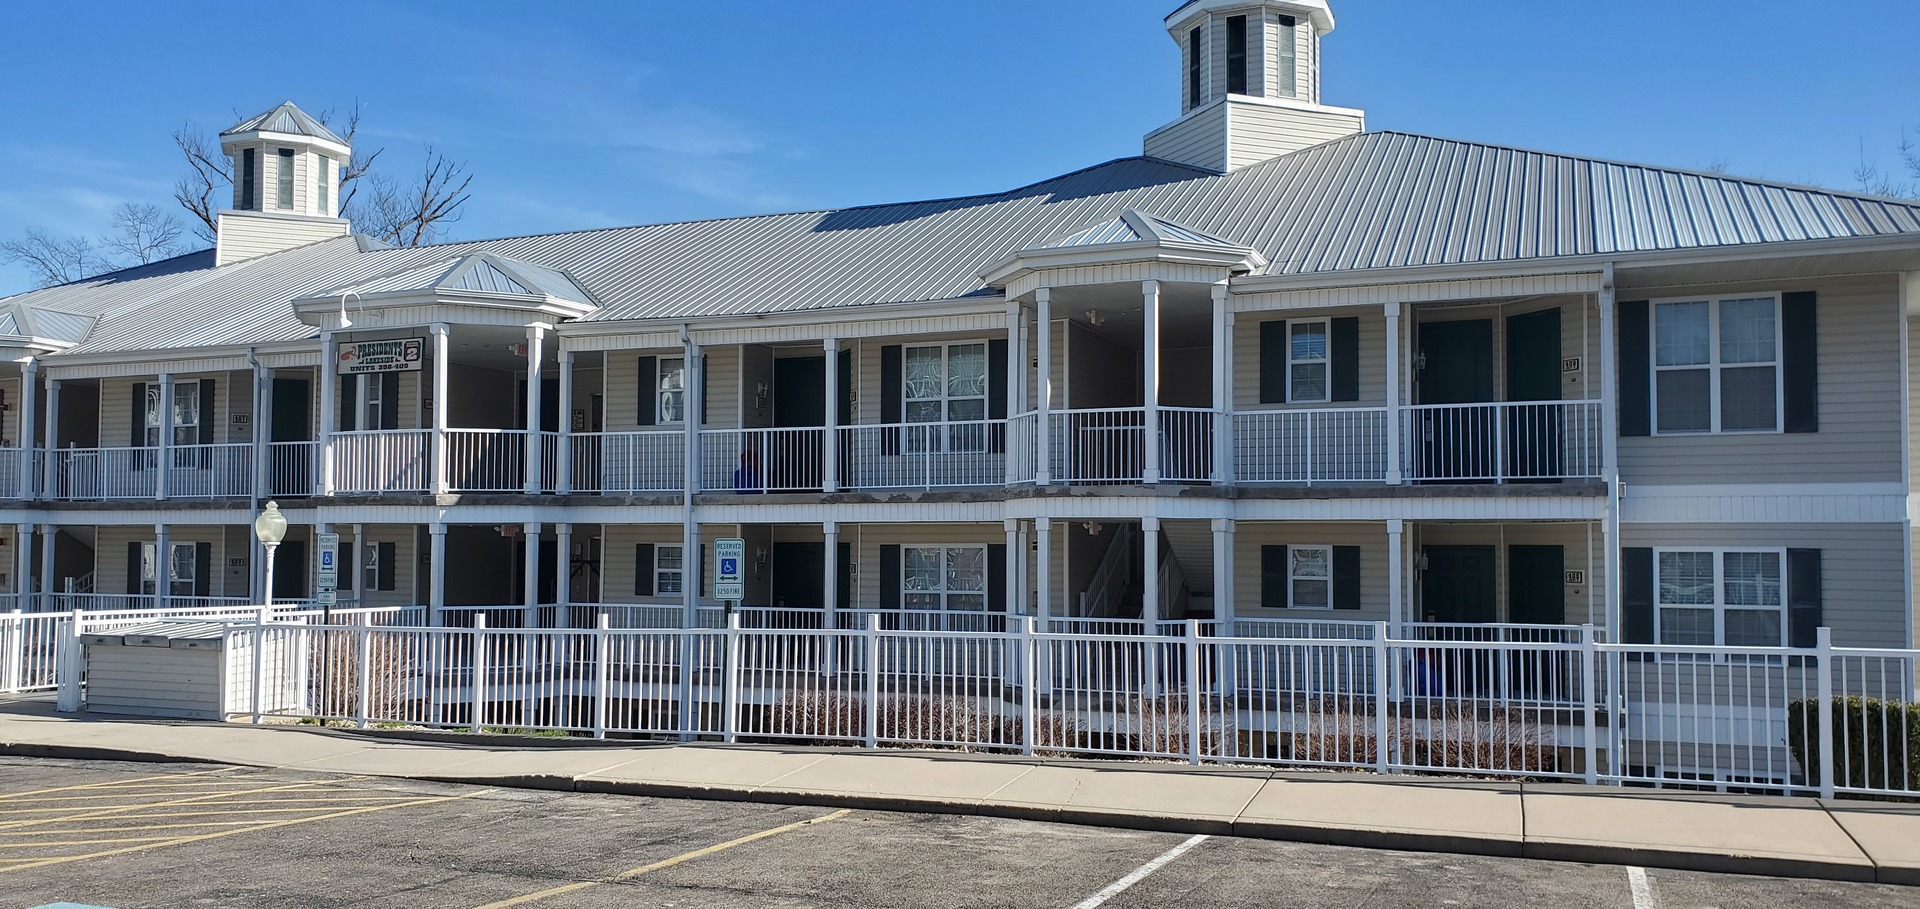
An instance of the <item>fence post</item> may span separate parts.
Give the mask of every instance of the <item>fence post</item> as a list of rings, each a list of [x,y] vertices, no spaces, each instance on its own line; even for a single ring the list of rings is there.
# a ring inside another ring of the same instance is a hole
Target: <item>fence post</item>
[[[1389,712],[1391,708],[1389,674],[1389,661],[1392,653],[1388,640],[1388,623],[1384,621],[1375,621],[1373,631],[1373,653],[1372,682],[1374,705],[1374,731],[1376,744],[1375,771],[1381,774],[1392,773],[1392,755],[1394,744],[1390,735]]]
[[[730,610],[726,618],[724,664],[722,733],[724,743],[734,743],[737,738],[737,721],[739,704],[740,666],[740,615]]]
[[[1822,625],[1817,630],[1815,668],[1817,675],[1819,757],[1819,776],[1820,798],[1831,800],[1836,797],[1837,786],[1836,773],[1840,765],[1834,751],[1834,715],[1831,629]]]
[[[1019,617],[1017,641],[1022,662],[1020,683],[1021,691],[1022,730],[1020,744],[1023,755],[1034,754],[1037,735],[1037,666],[1040,642],[1035,638],[1036,622],[1034,616],[1024,615]]]
[[[59,688],[56,707],[61,712],[78,712],[81,708],[81,677],[83,670],[84,650],[79,639],[84,622],[84,609],[75,608],[70,619],[61,625],[64,630],[57,644],[56,654]]]
[[[1582,714],[1584,746],[1583,763],[1586,783],[1594,786],[1598,781],[1598,725],[1595,720],[1597,706],[1595,702],[1597,686],[1596,673],[1598,664],[1595,627],[1591,622],[1581,625],[1581,695],[1583,707]]]
[[[488,673],[485,644],[486,619],[484,613],[475,612],[472,630],[472,661],[470,732],[477,734],[482,732],[486,682]]]
[[[372,711],[369,703],[372,693],[371,675],[372,671],[371,630],[366,624],[360,624],[356,630],[358,650],[355,723],[358,729],[367,729]]]
[[[23,611],[17,608],[10,613],[0,617],[0,664],[0,691],[17,692],[23,687],[24,665],[26,661]]]
[[[693,741],[700,724],[698,718],[699,703],[693,689],[695,678],[694,666],[697,650],[695,633],[698,629],[682,627],[678,632],[680,666],[678,675],[679,689],[677,718],[678,734],[681,741]]]
[[[610,645],[610,615],[603,612],[598,615],[595,638],[594,739],[604,740],[607,734],[610,675],[609,649]]]
[[[869,748],[876,748],[878,744],[879,716],[880,709],[879,702],[880,649],[878,631],[881,617],[876,613],[868,613],[863,631],[865,656],[865,691],[866,695],[865,726],[865,745]]]
[[[1201,734],[1202,728],[1201,712],[1202,702],[1200,681],[1199,636],[1199,622],[1195,619],[1185,619],[1183,648],[1184,672],[1187,691],[1187,730],[1189,763],[1196,765],[1201,762],[1202,752]]]
[[[253,653],[251,679],[252,724],[259,725],[262,721],[262,701],[264,685],[265,619],[267,610],[263,607],[256,613],[252,637]]]

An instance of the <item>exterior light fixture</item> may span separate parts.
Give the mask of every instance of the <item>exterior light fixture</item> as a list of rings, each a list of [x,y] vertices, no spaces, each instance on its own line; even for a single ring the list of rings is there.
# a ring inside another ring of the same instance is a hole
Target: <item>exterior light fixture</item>
[[[254,523],[255,536],[264,548],[266,554],[264,606],[272,606],[273,586],[274,552],[285,536],[288,526],[288,522],[274,501],[269,501]]]

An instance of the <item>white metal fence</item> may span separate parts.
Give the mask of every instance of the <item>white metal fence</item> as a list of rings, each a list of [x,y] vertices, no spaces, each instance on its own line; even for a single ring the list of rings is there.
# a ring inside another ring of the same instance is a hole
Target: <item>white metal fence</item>
[[[334,489],[344,493],[424,492],[429,489],[432,477],[431,452],[432,431],[428,430],[398,429],[342,432],[333,434],[331,447],[334,469]]]
[[[1516,402],[1413,406],[1405,409],[1407,474],[1410,479],[1496,482],[1572,478],[1594,478],[1600,475],[1603,426],[1598,401],[1577,400],[1545,402]]]
[[[572,629],[493,628],[477,613],[472,628],[420,627],[418,610],[346,610],[325,626],[309,608],[262,616],[250,608],[179,611],[178,618],[227,621],[232,653],[295,661],[232,675],[247,684],[234,701],[261,715],[444,727],[555,729],[579,734],[714,736],[734,740],[902,745],[1572,780],[1626,784],[1838,794],[1920,795],[1920,709],[1913,692],[1920,651],[1834,648],[1823,630],[1818,647],[1757,649],[1609,644],[1586,628],[1517,627],[1463,634],[1453,626],[1419,626],[1395,637],[1385,624],[1244,625],[1235,637],[1203,622],[1164,623],[1161,635],[1119,620],[1046,631],[1024,616],[754,610],[725,618],[701,614],[699,628],[598,626]],[[83,669],[78,632],[154,620],[153,610],[116,614],[0,613],[0,680],[10,692],[61,685],[63,706],[79,707]],[[665,609],[634,624],[679,624]]]

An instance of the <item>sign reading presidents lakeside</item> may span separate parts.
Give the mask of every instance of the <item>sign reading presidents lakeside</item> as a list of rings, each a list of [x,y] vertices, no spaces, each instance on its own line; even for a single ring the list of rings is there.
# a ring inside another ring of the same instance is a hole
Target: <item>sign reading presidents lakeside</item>
[[[338,356],[339,373],[375,373],[399,371],[417,371],[422,368],[424,339],[412,338],[363,341],[340,344]]]

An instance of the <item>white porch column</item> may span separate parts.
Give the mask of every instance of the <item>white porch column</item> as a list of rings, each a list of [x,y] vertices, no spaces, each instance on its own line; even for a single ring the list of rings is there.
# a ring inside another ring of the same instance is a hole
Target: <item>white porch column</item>
[[[1212,285],[1214,338],[1213,345],[1214,369],[1212,395],[1214,415],[1212,473],[1216,485],[1230,485],[1235,482],[1234,469],[1233,384],[1235,316],[1231,309],[1228,283],[1223,281]]]
[[[1388,567],[1389,583],[1388,622],[1393,634],[1397,637],[1404,637],[1404,629],[1407,618],[1405,597],[1406,585],[1404,562],[1404,521],[1400,519],[1391,519],[1386,522],[1388,546]]]
[[[1160,382],[1160,288],[1158,280],[1142,281],[1143,305],[1143,400],[1145,409],[1143,439],[1143,468],[1141,481],[1145,484],[1157,484],[1161,477],[1162,429],[1158,397]]]
[[[1385,482],[1390,485],[1401,485],[1404,481],[1401,456],[1405,422],[1402,417],[1400,397],[1401,385],[1401,356],[1402,350],[1401,333],[1402,303],[1386,303],[1383,307],[1386,324],[1386,462]]]
[[[154,609],[165,609],[170,595],[170,583],[171,563],[169,526],[165,524],[157,524],[155,528],[154,569],[155,579]]]
[[[555,571],[556,579],[555,603],[564,606],[571,604],[571,592],[570,581],[573,563],[572,548],[573,525],[569,523],[555,523],[556,541]],[[561,627],[571,624],[562,616],[556,624]]]
[[[320,443],[318,449],[320,484],[319,495],[332,496],[336,486],[333,436],[337,428],[338,410],[336,400],[339,385],[337,373],[338,353],[335,332],[321,331],[322,350],[318,372],[319,394],[318,434]]]
[[[1143,583],[1141,616],[1147,634],[1156,634],[1159,620],[1159,598],[1160,520],[1155,517],[1146,517],[1141,519],[1143,571]]]
[[[540,428],[542,424],[542,383],[543,339],[547,327],[543,322],[527,326],[527,371],[525,445],[525,471],[524,492],[529,495],[538,495],[542,490],[543,439]]]
[[[20,453],[16,467],[17,496],[24,500],[36,499],[35,489],[37,476],[34,467],[35,434],[38,429],[36,407],[39,388],[39,358],[27,357],[22,368],[19,421],[16,441]]]
[[[698,613],[704,565],[700,527],[690,520],[683,526],[683,582],[682,586],[683,628],[698,628]]]
[[[1235,563],[1236,521],[1229,519],[1216,519],[1211,522],[1213,538],[1214,604],[1214,618],[1219,625],[1221,636],[1233,636],[1237,617],[1237,608],[1234,571]]]
[[[432,405],[432,443],[433,457],[431,484],[434,495],[443,495],[450,492],[450,476],[447,432],[450,420],[449,384],[450,349],[449,326],[444,323],[436,323],[430,326],[433,352],[433,367],[431,399]]]
[[[170,451],[174,427],[173,416],[174,386],[172,373],[160,373],[159,378],[159,398],[158,403],[159,423],[155,469],[155,479],[156,499],[166,499],[169,494],[171,467]]]
[[[253,365],[253,399],[251,431],[253,475],[252,479],[253,495],[256,505],[272,497],[272,458],[271,433],[273,369],[264,366],[256,360]]]
[[[1032,554],[1033,550],[1030,521],[1021,521],[1016,536],[1016,547],[1011,557],[1017,578],[1016,589],[1018,596],[1015,604],[1019,615],[1032,615],[1034,611],[1033,594]]]
[[[50,610],[54,595],[57,591],[56,566],[55,562],[58,527],[54,525],[40,525],[40,575],[39,582],[40,606],[41,610]]]
[[[825,493],[839,492],[840,449],[839,404],[843,391],[839,386],[839,342],[837,338],[828,338],[823,341],[825,364],[825,382],[824,437],[822,441],[822,488]],[[830,557],[829,564],[830,569],[833,563]]]
[[[1007,563],[1004,567],[1004,596],[1008,614],[1017,614],[1019,609],[1020,595],[1020,572],[1017,567],[1019,562],[1020,521],[1013,519],[1003,520],[1004,543],[1007,554]]]
[[[539,627],[539,608],[538,591],[540,562],[539,557],[539,547],[542,525],[538,522],[527,522],[522,525],[522,538],[524,542],[522,591],[524,616],[522,627],[529,628]]]
[[[1053,378],[1050,288],[1043,287],[1036,290],[1036,375],[1038,395],[1036,401],[1036,430],[1037,436],[1035,478],[1036,485],[1044,486],[1052,483],[1052,402]]]
[[[27,602],[32,590],[32,541],[35,525],[29,524],[15,524],[14,582],[10,591],[16,595],[14,608],[25,610],[29,608]]]
[[[434,627],[443,626],[446,603],[446,588],[445,581],[447,525],[435,522],[428,525],[430,542],[429,557],[429,592],[428,596],[429,624]]]
[[[45,431],[41,445],[42,457],[41,462],[42,474],[39,498],[51,498],[57,493],[55,452],[58,448],[59,413],[62,381],[49,376],[45,379],[46,395],[46,412],[44,417]]]
[[[559,412],[557,416],[558,435],[555,491],[564,495],[573,493],[572,463],[573,367],[573,353],[565,348],[563,339],[557,338],[558,378],[558,406]]]
[[[345,545],[345,550],[338,565],[339,577],[344,578],[352,571],[353,589],[354,597],[360,601],[360,605],[367,605],[374,586],[368,583],[367,574],[363,567],[365,556],[364,552],[365,524],[355,523],[350,526],[350,542]]]
[[[1599,310],[1602,443],[1602,476],[1607,488],[1607,503],[1601,529],[1605,579],[1605,626],[1608,641],[1620,641],[1620,580],[1619,576],[1621,483],[1618,468],[1618,448],[1616,298],[1614,264],[1608,262],[1603,269],[1602,285],[1596,301]]]
[[[1003,430],[1004,446],[1004,478],[1010,483],[1022,478],[1025,471],[1019,467],[1021,456],[1032,457],[1032,449],[1023,442],[1015,428],[1020,425],[1020,416],[1025,410],[1025,378],[1028,358],[1024,320],[1026,310],[1017,299],[1009,299],[1006,304],[1007,358],[1007,370],[1005,378],[1005,406],[1007,422]]]
[[[827,521],[822,524],[824,542],[823,591],[823,628],[829,630],[837,628],[837,606],[839,595],[839,563],[838,556],[839,532],[837,522]]]
[[[700,430],[703,424],[701,417],[704,407],[704,366],[701,347],[689,339],[683,342],[683,383],[685,387],[683,392],[684,412],[683,427],[685,434],[684,454],[685,462],[684,476],[687,508],[692,509],[692,496],[700,491],[702,483],[701,471]],[[768,465],[761,464],[762,477]]]
[[[1047,516],[1035,519],[1036,557],[1035,566],[1037,603],[1034,611],[1040,630],[1047,631],[1053,614],[1052,547],[1053,520]]]

